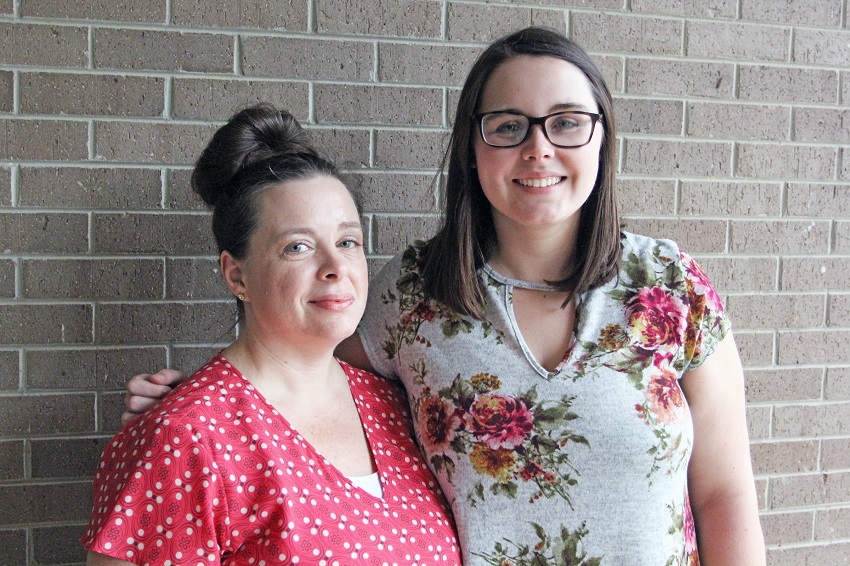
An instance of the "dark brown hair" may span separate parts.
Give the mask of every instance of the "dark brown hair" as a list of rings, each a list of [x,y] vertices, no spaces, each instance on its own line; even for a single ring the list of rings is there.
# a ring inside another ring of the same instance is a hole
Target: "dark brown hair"
[[[250,238],[257,229],[260,215],[259,199],[267,188],[287,181],[306,179],[319,175],[326,175],[340,180],[348,189],[360,212],[359,200],[331,161],[325,158],[311,145],[307,134],[293,116],[268,104],[259,104],[240,111],[216,132],[197,160],[191,179],[192,188],[213,211],[212,228],[219,252],[227,251],[237,259],[244,259],[247,255]],[[243,312],[239,302],[240,318]]]
[[[600,152],[600,168],[592,193],[582,207],[575,261],[566,279],[549,283],[569,293],[568,299],[607,282],[618,272],[621,254],[620,231],[614,188],[616,165],[616,136],[612,98],[601,73],[583,49],[560,33],[542,28],[530,27],[501,38],[489,46],[474,63],[460,94],[452,133],[442,167],[447,173],[444,192],[445,208],[441,228],[425,247],[422,269],[425,291],[428,296],[449,306],[458,313],[483,318],[485,291],[477,273],[487,260],[496,238],[490,205],[481,188],[474,165],[473,136],[478,135],[473,115],[478,111],[481,94],[492,72],[505,61],[520,55],[555,57],[577,66],[588,79],[594,97],[603,115],[604,136]]]

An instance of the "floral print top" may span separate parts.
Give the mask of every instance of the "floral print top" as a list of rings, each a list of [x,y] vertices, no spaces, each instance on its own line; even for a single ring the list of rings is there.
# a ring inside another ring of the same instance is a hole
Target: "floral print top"
[[[688,405],[678,382],[684,372],[701,364],[728,332],[730,325],[720,299],[699,265],[670,240],[656,240],[623,232],[622,266],[617,278],[577,298],[574,342],[559,369],[550,373],[536,361],[520,333],[512,308],[513,288],[535,288],[534,284],[505,278],[487,266],[479,272],[487,290],[486,318],[482,321],[462,316],[423,296],[418,267],[421,244],[413,245],[388,263],[372,282],[368,307],[358,331],[369,358],[379,374],[398,377],[407,388],[417,440],[454,510],[465,565],[698,565],[695,533],[687,496],[687,468],[693,444],[693,429]]]

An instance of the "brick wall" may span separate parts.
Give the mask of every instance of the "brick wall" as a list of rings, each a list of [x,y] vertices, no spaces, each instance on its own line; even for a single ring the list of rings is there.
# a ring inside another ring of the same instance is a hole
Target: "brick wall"
[[[753,456],[770,565],[850,564],[850,86],[850,35],[847,0],[531,0],[499,2],[432,0],[84,0],[0,0],[0,320],[0,561],[4,564],[64,564],[84,561],[76,540],[89,512],[90,475],[104,442],[117,428],[123,382],[134,373],[170,365],[189,370],[232,337],[233,305],[218,278],[206,213],[188,190],[188,166],[220,121],[242,106],[262,99],[290,109],[366,190],[370,257],[374,268],[411,238],[432,233],[438,201],[431,185],[462,80],[483,44],[511,29],[534,23],[566,30],[594,55],[618,100],[621,204],[629,230],[674,238],[701,259],[728,302],[746,368]]]

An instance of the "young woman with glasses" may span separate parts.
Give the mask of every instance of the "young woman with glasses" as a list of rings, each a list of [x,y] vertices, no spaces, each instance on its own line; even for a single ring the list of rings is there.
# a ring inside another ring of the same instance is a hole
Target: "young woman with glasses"
[[[419,445],[453,508],[466,564],[764,565],[764,552],[749,454],[741,364],[721,300],[697,263],[673,242],[643,237],[620,230],[614,191],[616,160],[613,102],[601,74],[585,52],[560,33],[529,27],[492,43],[476,61],[462,89],[448,152],[443,224],[435,236],[400,253],[372,280],[367,310],[356,334],[341,345],[336,354],[355,365],[401,381],[407,390]],[[128,409],[139,411],[179,373],[167,371],[131,379]]]

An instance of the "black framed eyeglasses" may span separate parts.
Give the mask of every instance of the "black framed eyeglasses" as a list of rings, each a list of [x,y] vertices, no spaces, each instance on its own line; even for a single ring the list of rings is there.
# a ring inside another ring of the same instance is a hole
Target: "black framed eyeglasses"
[[[474,117],[478,122],[482,139],[488,146],[504,148],[521,145],[529,137],[532,127],[536,124],[540,124],[547,139],[554,145],[561,148],[574,148],[587,145],[592,138],[595,126],[603,118],[603,114],[578,111],[563,111],[539,117],[533,117],[510,111],[498,111],[474,114]]]

